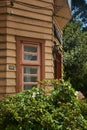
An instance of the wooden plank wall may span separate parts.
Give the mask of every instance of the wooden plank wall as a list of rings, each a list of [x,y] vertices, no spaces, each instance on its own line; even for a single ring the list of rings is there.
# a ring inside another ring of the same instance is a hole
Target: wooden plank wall
[[[53,35],[53,21],[52,17],[53,11],[53,0],[21,0],[17,0],[20,2],[18,3],[14,3],[14,5],[12,8],[9,6],[7,7],[7,13],[6,18],[7,16],[6,26],[3,22],[1,26],[2,26],[0,29],[3,34],[5,33],[5,28],[6,28],[7,36],[6,41],[7,39],[6,49],[3,53],[6,57],[6,61],[2,61],[5,62],[6,62],[6,82],[6,86],[7,86],[5,91],[9,94],[17,92],[16,91],[15,89],[16,85],[16,56],[17,58],[16,51],[16,42],[15,37],[18,36],[34,38],[40,39],[44,39],[45,41],[45,78],[48,79],[52,79],[53,77],[53,60],[52,53]],[[10,65],[14,66],[14,70],[9,70],[9,66],[12,66]],[[4,11],[6,8],[5,6],[3,9]],[[7,28],[5,27],[7,26]],[[5,53],[6,51],[6,55]]]
[[[6,2],[5,1],[3,5],[3,2],[0,2],[0,98],[6,94],[6,37],[7,39],[6,32],[6,10],[7,10],[5,6],[6,6]],[[3,26],[4,24],[4,28]]]

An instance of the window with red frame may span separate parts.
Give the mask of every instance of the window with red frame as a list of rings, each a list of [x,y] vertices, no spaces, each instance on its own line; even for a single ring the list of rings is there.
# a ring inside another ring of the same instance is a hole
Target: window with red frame
[[[40,57],[40,44],[23,44],[22,51],[22,65],[23,63],[22,68],[22,76],[23,74],[22,79],[22,85],[23,89],[31,89],[33,87],[37,87],[38,81],[39,79],[40,81],[40,62],[41,64]]]

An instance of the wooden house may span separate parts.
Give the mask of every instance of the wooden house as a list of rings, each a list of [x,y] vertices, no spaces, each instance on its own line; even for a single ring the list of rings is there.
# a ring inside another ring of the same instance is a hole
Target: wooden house
[[[37,81],[39,80],[48,79],[52,79],[56,78],[60,79],[62,76],[62,31],[64,27],[70,19],[71,17],[71,12],[70,7],[68,3],[68,0],[0,0],[0,97],[2,97],[7,94],[11,94],[22,91],[22,90],[27,89],[31,89],[33,85],[37,87]]]

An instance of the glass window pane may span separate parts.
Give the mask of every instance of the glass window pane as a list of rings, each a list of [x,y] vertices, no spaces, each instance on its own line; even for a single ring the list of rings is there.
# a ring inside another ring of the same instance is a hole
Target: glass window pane
[[[37,56],[35,55],[24,54],[24,60],[28,60],[35,61],[37,60]]]
[[[24,68],[24,74],[37,74],[37,68]]]
[[[24,51],[27,52],[35,52],[36,54],[37,50],[37,47],[29,46],[24,46]]]
[[[37,82],[37,77],[35,76],[24,76],[24,82]]]
[[[25,86],[24,84],[24,90],[31,89],[34,87],[37,87],[37,85],[26,84]]]

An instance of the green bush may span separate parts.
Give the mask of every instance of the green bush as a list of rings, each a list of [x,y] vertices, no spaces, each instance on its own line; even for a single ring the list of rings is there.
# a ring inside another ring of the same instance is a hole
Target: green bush
[[[76,99],[75,92],[70,83],[68,82],[54,80],[50,81],[50,82],[54,88],[54,89],[49,95],[45,95],[43,89],[34,88],[31,90],[26,90],[20,93],[14,95],[10,97],[5,98],[4,100],[0,102],[0,130],[87,130],[87,126],[86,115],[85,117],[86,112],[86,110],[84,114],[84,107],[82,108],[80,104],[80,101]],[[86,103],[83,104],[86,105]]]
[[[80,108],[82,114],[87,121],[87,99],[83,99],[85,100],[79,100],[79,103],[78,104]]]

